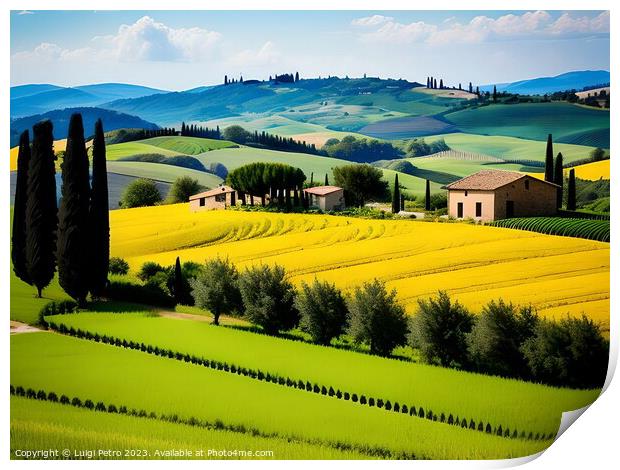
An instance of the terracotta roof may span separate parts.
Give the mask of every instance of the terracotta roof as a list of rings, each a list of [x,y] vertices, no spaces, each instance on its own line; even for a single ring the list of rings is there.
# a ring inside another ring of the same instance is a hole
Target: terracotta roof
[[[190,196],[189,200],[192,200],[206,197],[210,197],[214,196],[218,194],[223,194],[235,192],[235,191],[232,187],[223,185],[225,186],[220,186],[216,188]]]
[[[491,191],[529,176],[522,173],[502,170],[483,170],[444,186],[444,189],[453,190],[486,190]],[[555,186],[555,184],[541,180],[532,177],[531,179]]]
[[[343,189],[342,188],[335,186],[316,186],[318,187],[313,187],[303,190],[307,193],[323,196],[335,192],[340,191]]]

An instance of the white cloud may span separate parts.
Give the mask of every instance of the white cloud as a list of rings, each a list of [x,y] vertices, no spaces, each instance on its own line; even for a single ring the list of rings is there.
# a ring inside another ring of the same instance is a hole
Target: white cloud
[[[281,55],[274,43],[270,41],[267,41],[257,50],[246,49],[232,56],[228,59],[228,63],[232,66],[242,67],[244,66],[251,67],[255,67],[276,64],[280,60]]]
[[[43,42],[30,51],[19,52],[13,55],[13,60],[71,61],[98,60],[105,59],[126,62],[155,61],[174,61],[197,62],[210,57],[221,37],[220,33],[196,27],[175,29],[155,21],[151,17],[145,16],[130,25],[121,25],[115,35],[99,36],[92,39],[90,45],[74,49],[64,49],[56,44]]]
[[[610,30],[610,18],[609,11],[605,11],[593,18],[589,18],[585,16],[574,18],[568,13],[562,14],[556,21],[549,25],[548,30],[551,34],[560,35],[570,33],[608,33]]]
[[[393,20],[394,18],[376,14],[368,17],[364,17],[352,20],[351,24],[355,26],[364,26],[362,27],[370,26],[374,26],[388,22]]]
[[[602,33],[609,32],[609,12],[603,12],[595,17],[575,17],[568,13],[564,13],[554,21],[551,15],[545,11],[534,11],[521,14],[508,14],[493,18],[484,15],[476,16],[467,23],[459,23],[451,18],[438,25],[427,23],[422,21],[405,24],[389,19],[383,22],[376,30],[362,33],[360,36],[362,40],[370,42],[407,43],[424,42],[435,45],[459,43],[480,43],[488,40],[514,38],[554,36],[589,33]]]
[[[22,15],[33,15],[34,13],[34,12],[27,10],[21,10],[23,11],[19,11],[17,14],[21,16]]]

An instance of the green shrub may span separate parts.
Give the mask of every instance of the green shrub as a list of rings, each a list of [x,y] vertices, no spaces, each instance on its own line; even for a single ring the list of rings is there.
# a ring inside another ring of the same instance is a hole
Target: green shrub
[[[222,313],[227,314],[234,314],[239,313],[242,309],[242,302],[241,293],[239,287],[239,275],[237,269],[228,259],[224,260],[219,258],[207,261],[197,274],[195,279],[190,280],[191,292],[195,305],[203,309],[209,310],[213,315],[215,325],[219,325],[219,318]]]
[[[139,178],[130,183],[123,192],[120,203],[123,208],[143,207],[148,206],[154,206],[162,201],[162,197],[154,181],[143,178]]]
[[[200,184],[197,179],[187,176],[182,176],[175,179],[169,191],[167,198],[167,202],[172,203],[184,203],[189,201],[189,197],[202,191],[206,188]]]
[[[239,276],[239,286],[244,309],[244,316],[251,322],[260,326],[269,334],[274,334],[294,328],[298,322],[298,312],[294,305],[295,291],[294,287],[286,278],[285,269],[278,265],[272,266],[262,265],[248,269]]]
[[[364,342],[369,344],[371,353],[385,356],[389,356],[395,347],[405,344],[408,330],[407,319],[404,309],[396,300],[396,290],[388,293],[383,282],[376,280],[365,283],[361,288],[357,287],[353,295],[348,302],[349,315],[348,320],[349,325],[348,332],[356,343]]]
[[[149,305],[153,305],[171,308],[175,305],[174,299],[166,292],[157,286],[149,285],[142,286],[124,281],[110,281],[107,294],[110,299],[120,301],[124,301]]]
[[[129,271],[129,265],[123,258],[117,257],[110,257],[109,262],[108,272],[111,274],[122,275],[126,275]]]
[[[332,339],[341,335],[346,325],[348,311],[345,299],[340,290],[333,284],[315,279],[313,283],[309,285],[303,282],[295,300],[295,305],[300,315],[300,329],[309,334],[314,342],[326,345],[330,344]]]

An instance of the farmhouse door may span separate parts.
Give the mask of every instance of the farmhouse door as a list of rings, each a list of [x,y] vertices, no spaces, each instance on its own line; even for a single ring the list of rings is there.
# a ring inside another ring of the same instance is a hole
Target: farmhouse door
[[[514,216],[514,201],[510,200],[509,200],[507,201],[506,202],[506,218],[513,218]]]
[[[461,202],[457,203],[457,218],[463,218],[463,204],[464,203]]]

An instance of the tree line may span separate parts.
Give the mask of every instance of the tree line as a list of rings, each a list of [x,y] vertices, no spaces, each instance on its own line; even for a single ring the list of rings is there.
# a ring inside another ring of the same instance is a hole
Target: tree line
[[[216,139],[220,140],[222,138],[220,130],[219,125],[212,129],[205,126],[199,126],[194,124],[190,124],[186,125],[185,122],[182,122],[180,134],[182,136],[198,137],[203,138]]]
[[[384,142],[374,139],[356,138],[355,136],[347,135],[341,139],[333,138],[328,139],[323,146],[322,150],[327,156],[362,163],[368,163],[380,160],[388,160],[401,157],[403,152],[398,148],[388,142]]]
[[[304,141],[299,141],[292,138],[283,137],[278,135],[268,133],[264,131],[260,132],[256,131],[250,132],[238,125],[233,125],[224,129],[223,136],[224,139],[240,144],[261,147],[278,150],[315,154],[320,154],[314,144],[308,144]]]
[[[108,196],[105,143],[102,123],[100,119],[95,123],[95,133],[92,148],[92,185],[89,173],[89,159],[86,149],[81,113],[71,115],[65,154],[61,163],[62,179],[60,207],[56,204],[55,157],[53,150],[53,125],[47,120],[33,125],[33,142],[29,145],[29,134],[27,130],[21,134],[18,156],[11,253],[14,271],[18,278],[36,288],[39,297],[52,280],[57,268],[59,283],[64,291],[83,306],[90,291],[92,297],[100,297],[106,289],[109,258],[109,229]]]
[[[518,307],[500,300],[488,302],[476,316],[441,290],[436,297],[419,300],[415,314],[409,317],[397,299],[396,289],[389,291],[383,282],[376,279],[356,287],[350,294],[343,294],[334,284],[316,279],[310,283],[302,282],[298,290],[292,285],[283,267],[263,265],[250,267],[241,273],[228,259],[210,259],[194,272],[195,276],[188,280],[195,305],[212,313],[216,325],[223,314],[240,315],[263,329],[267,334],[276,335],[298,327],[317,344],[330,345],[333,340],[346,333],[356,344],[366,344],[373,355],[390,356],[398,346],[409,345],[419,351],[421,359],[426,363],[482,373],[542,382],[546,384],[582,388],[600,387],[606,377],[609,344],[602,334],[599,325],[585,316],[580,318],[566,317],[558,321],[541,318],[531,306]]]
[[[564,171],[563,156],[560,151],[554,159],[552,134],[548,134],[546,147],[544,180],[557,185],[556,202],[556,208],[560,209],[562,207],[564,198]],[[570,168],[567,184],[566,209],[576,211],[576,180],[574,168]]]

